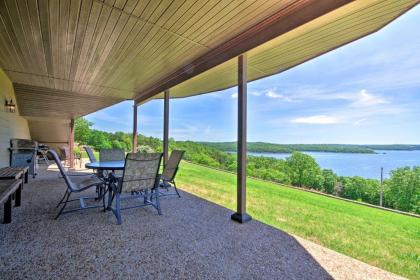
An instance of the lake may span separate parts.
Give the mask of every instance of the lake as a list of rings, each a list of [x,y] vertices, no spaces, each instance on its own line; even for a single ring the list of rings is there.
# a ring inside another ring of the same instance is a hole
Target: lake
[[[369,178],[380,179],[380,170],[382,166],[384,169],[384,178],[390,177],[388,172],[399,167],[410,166],[420,166],[420,151],[399,151],[381,150],[374,154],[335,153],[325,152],[303,152],[314,157],[319,165],[325,169],[332,169],[337,174],[341,176],[359,176]],[[277,153],[252,153],[251,151],[248,155],[273,157],[280,159],[284,159],[291,154]]]

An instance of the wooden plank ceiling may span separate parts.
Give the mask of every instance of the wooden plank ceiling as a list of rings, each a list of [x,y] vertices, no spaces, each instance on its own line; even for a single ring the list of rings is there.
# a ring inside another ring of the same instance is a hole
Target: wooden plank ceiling
[[[243,44],[241,50],[249,51],[250,70],[248,79],[252,80],[283,71],[317,55],[376,30],[415,4],[418,0],[266,0],[60,0],[0,0],[0,66],[15,84],[20,112],[27,116],[61,118],[65,119],[87,114],[123,100],[136,98],[139,102],[160,93],[158,86],[183,80],[171,80],[180,72],[187,82],[171,86],[172,96],[181,97],[213,91],[236,85],[236,62],[223,55],[223,51],[236,46],[229,44],[254,29],[255,42],[277,35],[269,30],[258,29],[263,24],[272,24],[283,18],[288,21],[282,35],[262,45],[249,50],[250,44]],[[192,64],[215,50],[220,51],[219,61],[224,63],[210,70],[190,79],[195,74]]]
[[[316,19],[253,49],[248,52],[248,80],[252,81],[284,71],[329,51],[379,30],[399,16],[419,3],[419,0],[391,0],[371,1],[365,0],[363,1],[355,1]],[[171,97],[185,97],[219,90],[235,86],[237,82],[237,59],[232,59],[171,88]],[[159,94],[153,98],[162,98],[164,94]]]
[[[77,99],[82,95],[115,98],[114,102],[133,98],[136,93],[151,86],[156,82],[234,36],[297,0],[196,0],[104,0],[1,0],[0,5],[0,66],[15,84],[27,86],[25,92],[19,93],[19,106],[34,105],[34,102],[24,102],[25,98],[30,98],[30,86],[36,93],[48,88],[55,90],[48,93]],[[79,108],[75,115],[91,113],[92,106],[84,111]],[[59,112],[51,108],[53,117]],[[23,113],[32,110],[22,108]]]

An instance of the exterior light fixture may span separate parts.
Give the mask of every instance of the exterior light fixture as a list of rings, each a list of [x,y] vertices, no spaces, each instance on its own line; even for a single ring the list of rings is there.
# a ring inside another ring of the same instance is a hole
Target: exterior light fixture
[[[14,104],[12,99],[11,98],[9,102],[6,98],[5,103],[5,111],[11,113],[15,113],[16,109],[16,105]]]

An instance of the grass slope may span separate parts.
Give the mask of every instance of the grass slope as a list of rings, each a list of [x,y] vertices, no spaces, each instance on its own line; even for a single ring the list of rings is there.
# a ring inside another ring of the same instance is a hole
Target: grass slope
[[[248,203],[248,212],[256,219],[292,234],[300,236],[332,249],[370,264],[409,278],[420,279],[420,219],[354,204],[273,184],[252,179],[248,179],[247,199]],[[183,162],[177,177],[177,182],[180,188],[208,200],[233,210],[236,206],[236,175]]]

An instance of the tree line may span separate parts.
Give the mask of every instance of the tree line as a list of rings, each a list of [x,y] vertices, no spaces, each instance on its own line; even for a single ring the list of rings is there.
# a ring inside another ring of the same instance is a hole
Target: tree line
[[[270,153],[291,153],[294,151],[323,152],[346,153],[376,153],[372,148],[365,146],[345,144],[280,144],[261,142],[247,142],[247,148],[249,152]],[[236,151],[236,142],[199,142],[201,143],[223,151]]]
[[[339,176],[329,169],[322,169],[312,156],[294,150],[285,160],[261,156],[249,156],[247,160],[247,171],[249,176],[271,181],[310,189],[345,198],[378,205],[381,188],[379,180],[362,178],[357,176],[351,177]],[[385,180],[383,185],[384,201],[383,206],[404,211],[420,214],[420,167],[404,167],[392,171],[389,179]],[[170,150],[175,149],[186,150],[185,159],[192,162],[233,172],[237,171],[236,154],[226,152],[206,143],[201,143],[190,141],[177,141],[170,138],[169,145]],[[75,141],[82,145],[88,145],[98,151],[102,149],[118,148],[129,152],[132,148],[132,139],[131,134],[122,132],[111,133],[92,129],[92,123],[80,117],[75,123]],[[162,141],[157,138],[138,135],[138,152],[162,152]]]
[[[365,145],[343,144],[280,144],[261,142],[248,142],[248,151],[262,153],[291,153],[294,151],[321,152],[346,153],[376,153],[376,150],[405,150],[407,151],[420,150],[420,145],[399,144],[389,145]],[[236,151],[236,142],[199,142],[201,143],[223,151]]]

